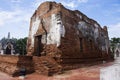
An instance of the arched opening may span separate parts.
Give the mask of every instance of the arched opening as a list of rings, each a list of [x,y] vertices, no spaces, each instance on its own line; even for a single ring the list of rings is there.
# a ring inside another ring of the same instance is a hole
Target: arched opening
[[[34,51],[35,49],[34,54],[36,56],[41,56],[41,53],[43,49],[43,45],[41,41],[42,37],[42,35],[37,35],[39,36],[35,36],[35,40]]]

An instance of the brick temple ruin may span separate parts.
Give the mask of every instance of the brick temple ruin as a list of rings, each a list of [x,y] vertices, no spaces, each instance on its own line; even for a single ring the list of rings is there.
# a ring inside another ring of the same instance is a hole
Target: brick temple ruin
[[[86,64],[90,64],[94,63],[101,62],[104,60],[110,60],[111,58],[109,43],[109,40],[107,28],[105,25],[103,28],[94,20],[89,18],[78,10],[73,11],[65,8],[62,4],[54,2],[44,2],[36,10],[31,18],[30,25],[28,40],[27,45],[27,52],[28,52],[26,56],[19,56],[18,55],[16,59],[14,59],[15,63],[19,69],[24,66],[28,71],[29,72],[34,71],[42,74],[49,75],[60,72],[63,70],[76,68],[82,66]],[[18,70],[14,69],[12,73]],[[4,58],[7,60],[8,56],[7,58]]]
[[[78,10],[72,11],[68,9],[65,8],[62,4],[54,2],[45,2],[40,5],[34,13],[32,17],[31,18],[29,34],[28,41],[27,50],[28,48],[28,55],[40,57],[49,57],[46,59],[54,59],[56,63],[65,68],[66,64],[69,67],[67,64],[79,64],[85,61],[88,62],[93,60],[94,62],[98,60],[106,60],[110,59],[111,55],[110,54],[109,39],[108,34],[107,27],[105,26],[102,28],[97,22],[92,19],[89,18]]]

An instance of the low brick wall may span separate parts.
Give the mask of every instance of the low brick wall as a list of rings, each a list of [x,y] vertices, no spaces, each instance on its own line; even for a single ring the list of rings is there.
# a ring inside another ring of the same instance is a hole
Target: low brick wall
[[[104,60],[103,58],[61,58],[61,60],[60,64],[62,67],[62,69],[63,71],[68,70],[79,68],[87,66],[98,65],[98,64],[102,64]],[[110,61],[105,61],[108,62]]]
[[[35,71],[36,72],[40,74],[51,76],[51,75],[60,73],[62,68],[53,58],[46,56],[42,56],[40,57],[34,56],[33,59]]]
[[[0,71],[2,71],[9,74],[9,75],[16,76],[20,74],[20,72],[21,68],[25,68],[27,72],[28,73],[35,72],[45,75],[49,75],[58,74],[62,72],[62,71],[78,68],[86,66],[88,66],[102,63],[104,59],[102,58],[90,58],[86,59],[76,58],[60,58],[60,60],[56,60],[59,58],[55,58],[47,56],[40,56],[42,57],[34,56],[22,56],[6,55],[0,55]],[[62,62],[59,62],[60,61]]]
[[[32,57],[30,56],[21,56],[7,55],[0,55],[0,70],[13,76],[19,75],[20,70],[21,68],[25,68],[28,74],[29,73],[34,71],[33,61],[32,63]]]

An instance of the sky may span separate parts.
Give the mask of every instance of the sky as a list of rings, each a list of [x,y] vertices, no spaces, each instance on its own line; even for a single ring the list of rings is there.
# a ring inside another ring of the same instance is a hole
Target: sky
[[[54,1],[58,3],[62,3],[66,8],[73,10],[78,10],[86,15],[90,18],[94,19],[95,20],[103,27],[103,26],[107,26],[108,28],[108,33],[110,38],[116,37],[120,37],[120,0],[0,0],[0,39],[4,37],[7,37],[9,31],[11,33],[11,37],[18,38],[22,38],[27,37],[29,33],[30,19],[32,15],[37,8],[42,2],[47,1]]]

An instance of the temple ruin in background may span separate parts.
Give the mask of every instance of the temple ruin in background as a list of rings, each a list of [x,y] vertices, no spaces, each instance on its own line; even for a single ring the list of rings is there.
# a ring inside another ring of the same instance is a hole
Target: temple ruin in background
[[[15,52],[12,41],[10,37],[10,32],[8,32],[8,35],[6,39],[5,37],[1,40],[0,41],[0,55],[6,55],[4,54],[9,55],[14,55]]]

